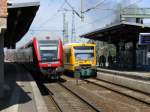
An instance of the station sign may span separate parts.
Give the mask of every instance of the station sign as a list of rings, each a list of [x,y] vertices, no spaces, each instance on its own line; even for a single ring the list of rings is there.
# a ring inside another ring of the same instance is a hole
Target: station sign
[[[140,33],[139,36],[139,45],[150,45],[150,33]]]

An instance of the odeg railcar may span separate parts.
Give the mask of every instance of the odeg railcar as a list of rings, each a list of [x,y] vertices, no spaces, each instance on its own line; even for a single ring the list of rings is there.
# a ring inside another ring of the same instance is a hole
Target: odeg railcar
[[[72,43],[64,45],[64,69],[66,74],[69,75],[76,76],[74,75],[78,72],[80,75],[80,77],[95,77],[97,76],[96,61],[96,53],[95,44],[83,43]]]

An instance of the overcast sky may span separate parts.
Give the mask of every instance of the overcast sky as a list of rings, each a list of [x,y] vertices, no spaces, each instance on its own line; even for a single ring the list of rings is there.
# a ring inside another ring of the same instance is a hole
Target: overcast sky
[[[46,36],[50,36],[52,38],[62,38],[63,22],[63,8],[70,9],[70,8],[65,2],[65,0],[8,0],[11,2],[33,2],[40,1],[40,7],[32,24],[28,32],[17,45],[18,47],[26,43],[32,39],[34,37],[41,38]],[[116,18],[117,17],[116,10],[119,3],[123,6],[121,7],[128,7],[133,5],[137,5],[140,7],[150,7],[150,1],[148,0],[83,0],[83,9],[85,10],[94,6],[100,3],[101,3],[97,8],[90,11],[84,15],[85,18],[83,22],[81,20],[79,17],[75,16],[75,29],[76,36],[78,41],[84,41],[82,40],[78,40],[81,39],[77,37],[82,34],[105,26],[108,24],[112,23]],[[71,37],[72,12],[66,12],[66,18],[68,22],[69,37]],[[79,14],[80,12],[80,0],[68,0],[68,1],[74,8]],[[106,9],[108,10],[103,10]]]

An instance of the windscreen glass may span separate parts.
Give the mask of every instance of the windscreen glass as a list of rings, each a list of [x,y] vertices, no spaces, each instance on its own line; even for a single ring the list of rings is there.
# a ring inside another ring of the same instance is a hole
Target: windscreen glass
[[[39,46],[41,57],[41,61],[44,62],[49,62],[57,60],[58,48],[58,41],[54,41],[54,40],[49,41],[45,40],[47,41],[39,41]]]
[[[94,58],[94,47],[92,46],[76,46],[74,47],[75,55],[76,60],[93,60]]]

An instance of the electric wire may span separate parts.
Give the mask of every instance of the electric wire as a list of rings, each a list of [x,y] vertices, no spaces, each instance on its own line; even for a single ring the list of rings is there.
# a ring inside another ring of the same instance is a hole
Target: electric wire
[[[81,18],[81,16],[74,8],[67,0],[63,0],[65,1],[65,4],[66,2],[68,6],[74,11],[77,16]]]
[[[54,19],[54,16],[55,18],[57,14],[58,14],[65,4],[65,2],[63,2],[61,6],[57,9],[56,13],[55,13],[49,18],[42,23],[41,22],[41,26],[40,24],[38,28],[40,28],[44,26],[46,24],[48,23],[46,22],[52,21],[50,20]]]
[[[91,11],[93,9],[95,9],[101,5],[103,4],[101,3],[103,3],[107,0],[103,0],[101,1],[94,6],[90,8],[89,8],[82,12],[85,13]]]
[[[33,32],[40,32],[38,31],[47,32],[51,31],[56,32],[62,32],[64,30],[52,29],[31,29],[28,31]]]
[[[62,4],[55,14],[52,15],[54,16],[52,16],[41,24],[39,27],[40,28],[46,24],[46,23],[52,19],[54,19],[54,17],[58,14],[65,4],[66,4],[75,12],[77,16],[82,17],[80,15],[74,8],[67,0],[64,0],[63,4]],[[99,6],[107,0],[103,0],[101,1],[94,6],[90,8],[86,9],[88,10],[83,11],[84,13],[89,11],[93,9],[97,9],[98,5]],[[97,19],[92,22],[87,23],[84,25],[77,26],[76,29],[79,29],[77,28],[82,27],[89,24],[94,24],[95,22],[100,20],[102,18],[99,18]],[[130,7],[130,6],[135,4],[140,1],[143,1],[141,0],[135,0],[134,2],[124,7],[123,9],[126,8]],[[34,32],[35,31],[62,31],[60,30],[41,30],[43,29],[36,30],[32,29],[30,30]],[[103,10],[110,10],[110,11],[115,9],[101,9]],[[100,9],[102,8],[98,8]]]
[[[122,9],[128,8],[133,5],[137,4],[137,2],[140,3],[138,2],[142,2],[142,0],[135,0],[133,3],[129,4]]]

